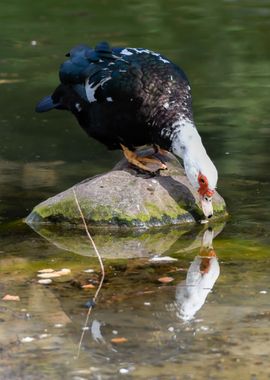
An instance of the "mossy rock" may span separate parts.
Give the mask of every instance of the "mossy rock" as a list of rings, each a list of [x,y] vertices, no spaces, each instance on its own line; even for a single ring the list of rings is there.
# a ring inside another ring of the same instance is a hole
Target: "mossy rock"
[[[154,176],[139,172],[131,167],[125,159],[121,160],[112,171],[86,180],[59,194],[43,202],[36,206],[26,220],[27,224],[56,223],[82,224],[81,218],[74,197],[73,189],[74,189],[86,220],[88,224],[93,226],[116,227],[122,226],[147,228],[157,226],[192,223],[203,218],[202,212],[199,205],[199,198],[197,193],[190,185],[182,167],[176,158],[172,154],[167,154],[166,159],[167,170],[160,171],[158,175]],[[216,192],[213,198],[214,219],[226,216],[226,208],[224,199]]]

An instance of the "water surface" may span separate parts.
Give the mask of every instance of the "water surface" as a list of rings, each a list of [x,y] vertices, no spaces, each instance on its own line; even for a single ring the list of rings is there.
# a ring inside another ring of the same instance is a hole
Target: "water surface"
[[[0,5],[1,38],[0,69],[1,108],[0,117],[0,226],[1,236],[0,259],[0,297],[8,294],[20,296],[20,301],[0,301],[0,379],[110,379],[115,378],[184,379],[270,379],[269,360],[270,351],[269,226],[269,163],[269,110],[270,66],[269,33],[270,1],[161,1],[100,1],[38,2],[14,0]],[[231,215],[225,226],[213,225],[213,248],[201,248],[208,227],[202,226],[186,229],[172,228],[147,232],[106,236],[95,233],[95,237],[105,260],[106,277],[78,355],[78,347],[87,312],[85,305],[93,296],[99,279],[99,265],[82,231],[33,231],[20,222],[37,203],[87,177],[110,169],[122,155],[118,152],[109,152],[98,143],[86,137],[69,114],[60,111],[36,116],[33,110],[37,100],[51,91],[58,82],[57,69],[70,47],[78,43],[94,44],[106,39],[115,45],[146,47],[161,52],[183,67],[192,84],[195,120],[206,146],[219,171],[219,191],[225,198]],[[38,270],[68,268],[72,272],[45,286],[38,283]],[[177,259],[169,263],[150,261],[160,254]],[[165,285],[158,280],[166,276],[174,279]],[[122,343],[112,343],[115,337],[127,339]],[[91,281],[93,289],[81,289]]]

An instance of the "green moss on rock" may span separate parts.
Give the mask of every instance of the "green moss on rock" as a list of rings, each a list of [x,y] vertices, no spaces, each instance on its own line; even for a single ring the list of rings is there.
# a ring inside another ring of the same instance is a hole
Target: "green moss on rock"
[[[169,155],[167,162],[168,170],[161,172],[159,176],[154,177],[141,174],[128,166],[126,160],[122,160],[112,171],[85,181],[74,186],[82,211],[89,225],[142,227],[161,226],[165,225],[190,223],[202,218],[202,212],[198,205],[199,203],[198,194],[191,187],[180,164],[173,156]],[[46,223],[62,223],[81,224],[81,218],[74,197],[72,189],[68,189],[36,206],[26,220],[29,224]],[[217,217],[226,215],[225,201],[216,193],[213,199],[214,210]]]

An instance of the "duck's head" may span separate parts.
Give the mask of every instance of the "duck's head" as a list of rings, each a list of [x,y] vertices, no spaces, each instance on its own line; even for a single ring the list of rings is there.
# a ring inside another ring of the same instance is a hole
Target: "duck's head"
[[[184,161],[185,169],[188,178],[193,187],[198,191],[200,198],[201,206],[205,217],[210,218],[213,216],[212,198],[214,194],[217,185],[218,175],[216,167],[205,152],[203,155],[198,155],[193,156],[191,160]]]

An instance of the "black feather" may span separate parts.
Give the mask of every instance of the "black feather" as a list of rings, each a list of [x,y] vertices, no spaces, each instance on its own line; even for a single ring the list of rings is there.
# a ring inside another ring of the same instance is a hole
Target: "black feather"
[[[44,98],[36,108],[37,112],[42,112],[55,108],[67,109],[73,113],[82,127],[87,133],[112,149],[119,148],[121,143],[131,148],[141,145],[155,143],[166,149],[170,149],[171,142],[178,122],[181,118],[192,121],[191,94],[188,80],[183,70],[163,56],[145,49],[121,48],[111,48],[107,42],[101,42],[93,49],[86,45],[77,45],[67,54],[68,58],[60,67],[59,75],[61,83],[50,97]]]

